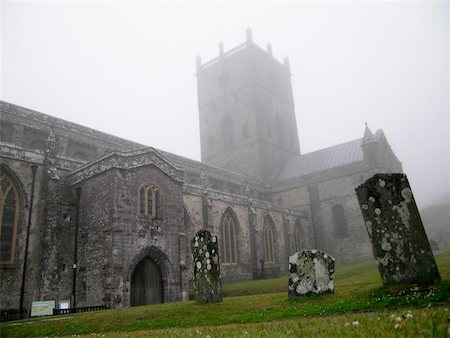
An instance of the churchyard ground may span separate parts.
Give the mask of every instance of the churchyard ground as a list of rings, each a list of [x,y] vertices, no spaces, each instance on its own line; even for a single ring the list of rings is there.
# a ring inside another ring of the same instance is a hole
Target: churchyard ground
[[[1,324],[1,337],[49,336],[124,337],[145,337],[149,336],[178,337],[278,337],[307,336],[316,337],[343,336],[366,337],[370,336],[427,337],[450,337],[450,252],[435,257],[443,280],[438,284],[431,286],[420,286],[414,285],[389,287],[382,287],[380,278],[374,262],[358,263],[336,267],[336,288],[334,294],[291,299],[287,297],[287,276],[280,278],[247,282],[224,286],[224,302],[213,304],[197,304],[193,301],[136,307],[127,309],[118,309],[73,315],[26,320]]]

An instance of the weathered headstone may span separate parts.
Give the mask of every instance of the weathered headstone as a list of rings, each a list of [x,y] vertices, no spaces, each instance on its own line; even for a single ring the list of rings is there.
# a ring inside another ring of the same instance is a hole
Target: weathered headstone
[[[289,276],[288,295],[292,297],[314,294],[334,293],[334,272],[335,262],[334,258],[319,250],[302,250],[289,257]]]
[[[412,192],[405,174],[375,174],[374,176],[355,189],[357,194],[364,221],[373,247],[374,256],[378,263],[378,267],[383,284],[422,283],[436,282],[440,280],[440,276]]]
[[[222,302],[222,294],[220,276],[220,268],[217,237],[212,235],[208,230],[200,230],[191,241],[191,246],[194,268],[194,294],[196,302],[207,303]]]

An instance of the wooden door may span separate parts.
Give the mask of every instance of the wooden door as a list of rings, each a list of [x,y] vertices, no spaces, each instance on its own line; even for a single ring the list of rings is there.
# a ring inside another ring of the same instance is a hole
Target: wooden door
[[[163,302],[163,290],[161,274],[159,268],[151,258],[145,257],[138,263],[133,272],[131,279],[131,286],[130,305],[133,306],[161,303]]]

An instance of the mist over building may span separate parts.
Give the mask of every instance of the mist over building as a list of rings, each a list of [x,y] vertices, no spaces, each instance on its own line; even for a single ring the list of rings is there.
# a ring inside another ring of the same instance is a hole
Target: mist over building
[[[29,308],[33,300],[71,300],[71,306],[107,304],[113,308],[181,300],[186,297],[191,285],[192,265],[188,242],[199,229],[207,229],[218,236],[223,281],[228,282],[278,276],[286,272],[288,257],[295,252],[307,248],[324,250],[341,262],[372,259],[372,250],[363,222],[354,188],[375,173],[402,172],[402,167],[381,129],[373,133],[367,125],[361,138],[309,153],[301,154],[292,92],[290,63],[287,57],[281,62],[273,57],[270,44],[265,50],[255,44],[248,28],[245,42],[227,51],[220,44],[218,57],[206,62],[197,57],[197,76],[202,162],[197,161],[130,141],[3,101],[0,106],[2,116],[0,177],[2,221],[1,236],[1,309]]]

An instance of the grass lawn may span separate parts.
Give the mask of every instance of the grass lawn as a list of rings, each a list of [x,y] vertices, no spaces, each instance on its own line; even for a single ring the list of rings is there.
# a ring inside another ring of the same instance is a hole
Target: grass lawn
[[[433,286],[407,286],[386,288],[382,287],[375,262],[368,262],[336,267],[336,292],[332,294],[291,299],[287,298],[287,277],[228,285],[224,287],[224,302],[217,304],[197,304],[192,301],[103,311],[66,316],[34,319],[0,324],[1,336],[5,337],[86,335],[91,337],[156,336],[178,337],[201,336],[256,336],[260,337],[299,336],[441,336],[448,335],[450,312],[450,252],[436,257],[442,279],[440,284]]]

